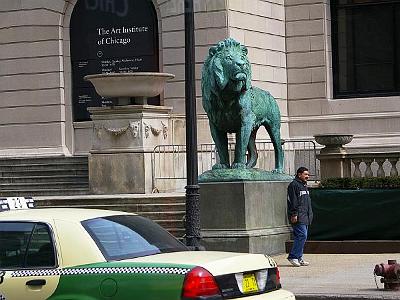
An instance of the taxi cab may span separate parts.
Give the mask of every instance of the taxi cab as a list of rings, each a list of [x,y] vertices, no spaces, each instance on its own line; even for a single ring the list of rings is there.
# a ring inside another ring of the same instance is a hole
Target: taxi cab
[[[271,257],[261,254],[254,254],[210,251],[189,251],[187,247],[154,222],[141,216],[124,212],[104,210],[67,208],[57,208],[27,209],[34,206],[32,200],[15,198],[0,200],[0,300],[96,300],[101,299],[186,300],[192,299],[213,300],[243,298],[249,300],[295,300],[292,293],[281,288],[278,267]]]

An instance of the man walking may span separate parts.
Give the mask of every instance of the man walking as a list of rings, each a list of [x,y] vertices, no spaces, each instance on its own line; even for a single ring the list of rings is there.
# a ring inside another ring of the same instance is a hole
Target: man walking
[[[289,184],[288,189],[287,205],[289,222],[292,226],[294,240],[293,245],[288,257],[289,262],[295,267],[306,266],[310,264],[303,259],[303,252],[305,243],[307,239],[308,227],[311,223],[313,218],[313,214],[311,204],[311,200],[307,186],[307,181],[309,178],[309,174],[308,169],[304,167],[301,167],[297,170],[295,179]]]

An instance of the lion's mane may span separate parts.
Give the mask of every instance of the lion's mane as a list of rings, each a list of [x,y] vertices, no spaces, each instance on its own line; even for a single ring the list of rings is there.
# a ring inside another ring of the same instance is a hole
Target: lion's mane
[[[246,64],[244,69],[246,76],[245,88],[246,90],[251,88],[251,70],[250,63],[247,56],[248,52],[247,48],[231,38],[228,38],[211,47],[202,69],[202,84],[203,106],[208,115],[213,114],[213,107],[217,106],[221,109],[223,109],[224,104],[221,98],[221,93],[225,88],[229,81],[229,74],[227,74],[230,70],[224,69],[221,60],[228,54],[233,52],[238,53],[242,56]]]

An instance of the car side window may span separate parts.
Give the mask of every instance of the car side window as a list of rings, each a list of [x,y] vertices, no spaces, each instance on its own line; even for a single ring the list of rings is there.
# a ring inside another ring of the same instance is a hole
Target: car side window
[[[43,224],[37,224],[33,232],[30,243],[28,247],[26,261],[26,267],[50,267],[55,266],[55,255],[52,241],[49,229],[47,225]]]
[[[14,269],[40,267],[55,267],[56,261],[54,248],[49,227],[45,224],[29,222],[0,222],[0,269]]]

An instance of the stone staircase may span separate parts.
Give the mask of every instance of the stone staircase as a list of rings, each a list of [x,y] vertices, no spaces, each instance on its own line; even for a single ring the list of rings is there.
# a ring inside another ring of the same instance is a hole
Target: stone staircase
[[[183,218],[185,214],[185,195],[180,193],[172,194],[163,193],[159,194],[90,195],[88,179],[88,157],[49,157],[45,158],[0,159],[0,197],[33,197],[38,207],[73,207],[106,209],[133,212],[153,220],[169,231],[178,238],[182,238],[184,234]]]
[[[185,232],[183,220],[185,213],[185,194],[181,193],[161,193],[159,194],[131,194],[109,195],[86,195],[60,196],[50,196],[34,197],[35,201],[37,207],[65,207],[88,208],[105,209],[130,212],[135,213],[153,220],[167,230],[176,237],[181,239]]]
[[[0,196],[6,197],[13,196],[26,196],[55,195],[65,195],[88,194],[89,190],[88,179],[88,161],[87,157],[47,157],[44,158],[0,159]]]

